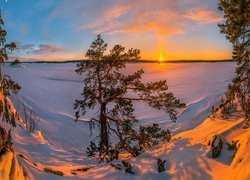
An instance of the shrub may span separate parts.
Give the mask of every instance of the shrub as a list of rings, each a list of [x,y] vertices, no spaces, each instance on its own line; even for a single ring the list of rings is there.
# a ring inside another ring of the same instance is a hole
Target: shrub
[[[157,158],[157,162],[158,172],[162,172],[165,171],[165,164],[166,160],[163,160],[159,158]]]
[[[9,64],[11,65],[9,66],[14,67],[19,66],[23,64],[17,59]]]
[[[31,133],[33,133],[37,127],[40,121],[40,118],[36,109],[37,108],[26,108],[28,107],[24,104],[23,103],[24,119],[26,127],[26,130]]]

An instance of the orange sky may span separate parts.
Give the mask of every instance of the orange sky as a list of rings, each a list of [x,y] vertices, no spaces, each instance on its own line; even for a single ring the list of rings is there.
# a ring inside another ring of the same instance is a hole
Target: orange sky
[[[231,46],[220,32],[217,24],[223,20],[222,16],[217,9],[217,0],[145,0],[141,1],[127,0],[106,0],[102,1],[98,0],[86,0],[82,1],[76,0],[40,0],[34,1],[20,0],[18,1],[8,1],[8,3],[1,1],[1,6],[7,29],[9,40],[17,42],[18,50],[12,55],[17,58],[29,60],[54,60],[58,61],[62,60],[85,59],[84,55],[90,44],[95,39],[97,34],[101,34],[104,39],[109,45],[110,49],[114,44],[120,44],[128,48],[136,48],[141,50],[141,59],[157,60],[161,58],[165,60],[210,60],[231,59]]]

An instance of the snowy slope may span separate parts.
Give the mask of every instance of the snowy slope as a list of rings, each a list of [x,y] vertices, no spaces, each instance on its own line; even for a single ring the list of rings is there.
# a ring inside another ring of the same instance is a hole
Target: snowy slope
[[[15,145],[17,152],[23,156],[23,166],[28,167],[33,175],[38,179],[45,178],[61,178],[48,173],[44,173],[43,168],[48,167],[63,171],[68,178],[77,176],[71,174],[71,170],[75,168],[90,166],[96,166],[95,161],[86,157],[85,150],[91,140],[97,132],[98,129],[94,130],[94,135],[90,137],[89,126],[84,121],[96,115],[97,110],[91,110],[78,122],[74,122],[74,113],[73,104],[75,99],[79,97],[82,87],[82,77],[78,75],[74,72],[75,66],[74,62],[66,64],[26,64],[24,69],[20,69],[7,67],[5,69],[16,81],[22,85],[20,93],[12,98],[18,111],[22,116],[22,103],[37,109],[41,119],[39,126],[40,133],[30,135],[21,128],[17,128],[14,133]],[[211,106],[218,104],[223,93],[234,75],[233,73],[235,64],[230,62],[225,62],[221,63],[196,63],[174,64],[129,64],[124,73],[129,73],[141,68],[145,69],[144,81],[150,81],[166,79],[172,92],[187,104],[187,108],[182,111],[175,124],[170,121],[167,115],[162,112],[152,109],[142,104],[136,104],[136,114],[140,120],[139,124],[147,124],[158,123],[164,128],[169,128],[175,134],[201,126],[204,121],[211,112]],[[155,168],[151,161],[155,161],[155,159],[148,160],[142,157],[147,156],[147,152],[135,161],[148,168],[138,168],[139,174],[148,173],[157,176]],[[114,178],[114,174],[119,178],[120,173],[106,165],[101,164],[98,169],[99,179],[106,174],[106,178]],[[178,167],[184,167],[185,163],[181,166],[181,161],[185,161],[186,155],[183,154],[183,158],[179,158],[180,164],[169,164],[170,168],[166,174],[160,177],[174,177],[173,174],[178,174]],[[97,172],[92,169],[82,174],[82,177],[94,178]],[[189,145],[189,140],[173,145],[181,149]],[[131,175],[122,175],[122,177],[131,178]],[[202,156],[205,151],[197,155]],[[205,164],[202,168],[206,168]],[[192,149],[189,153],[192,154]]]
[[[7,132],[11,128],[9,124],[0,120],[0,125],[1,129],[0,132],[1,134],[0,139],[1,143],[0,162],[0,179],[3,180],[8,180],[17,179],[21,180],[25,179],[25,171],[19,164],[18,160],[16,156],[16,152],[13,149],[11,141],[11,137],[10,140]],[[6,102],[4,101],[2,92],[0,92],[0,100],[2,107],[4,103],[7,103],[7,105],[14,114],[16,112],[14,107],[10,100],[8,98]],[[4,112],[1,112],[1,114],[4,114]],[[2,116],[0,117],[3,118]]]

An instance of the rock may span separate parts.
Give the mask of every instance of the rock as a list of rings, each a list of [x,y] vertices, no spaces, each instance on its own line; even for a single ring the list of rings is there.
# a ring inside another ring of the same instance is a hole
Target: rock
[[[87,167],[81,167],[83,168],[79,168],[72,171],[84,171],[82,172],[87,171],[91,168]]]
[[[213,158],[214,158],[218,157],[221,152],[223,144],[222,140],[221,140],[216,134],[213,138],[211,145],[211,154]]]
[[[64,174],[64,173],[60,171],[53,170],[49,168],[44,168],[44,171],[50,173],[61,176],[65,175]]]

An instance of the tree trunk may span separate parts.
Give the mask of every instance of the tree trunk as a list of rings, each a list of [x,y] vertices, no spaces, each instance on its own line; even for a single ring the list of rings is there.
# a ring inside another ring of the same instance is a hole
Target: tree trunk
[[[100,126],[101,130],[100,133],[100,144],[101,152],[107,151],[109,148],[109,142],[108,127],[107,120],[104,114],[106,109],[106,105],[105,104],[101,104],[100,119]]]

